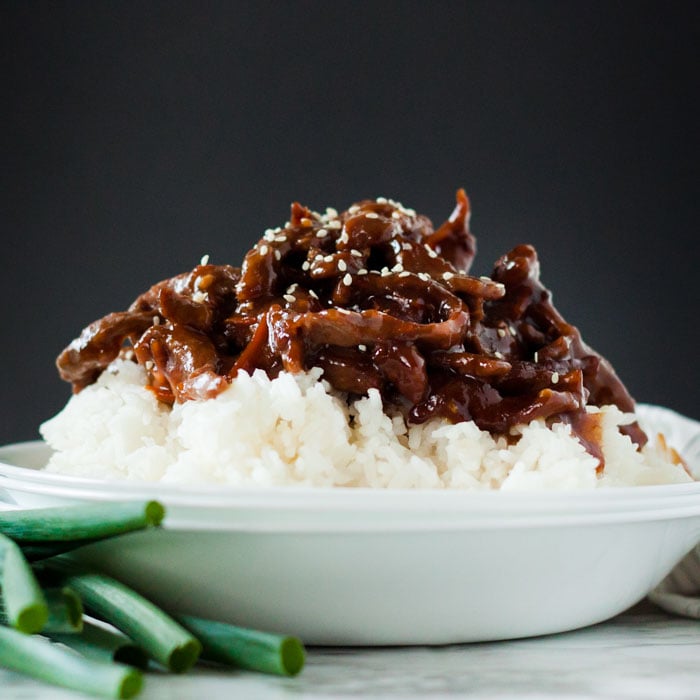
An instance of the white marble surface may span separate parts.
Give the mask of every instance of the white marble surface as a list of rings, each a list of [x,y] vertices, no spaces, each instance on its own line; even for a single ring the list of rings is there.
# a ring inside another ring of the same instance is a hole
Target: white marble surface
[[[327,700],[344,698],[444,700],[462,698],[545,700],[697,700],[700,696],[700,622],[667,615],[647,603],[609,622],[574,632],[535,639],[431,648],[310,649],[306,667],[299,678],[284,679],[249,673],[204,669],[181,677],[149,673],[141,700],[202,700],[234,698],[249,700]],[[78,700],[86,695],[57,689],[0,669],[0,699],[5,700]]]

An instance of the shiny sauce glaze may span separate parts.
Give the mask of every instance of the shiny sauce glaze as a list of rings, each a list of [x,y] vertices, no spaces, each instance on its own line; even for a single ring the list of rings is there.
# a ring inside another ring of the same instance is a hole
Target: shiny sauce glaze
[[[429,219],[388,199],[363,200],[340,214],[329,208],[323,216],[295,202],[286,227],[268,231],[245,257],[241,268],[211,264],[205,259],[191,271],[159,283],[137,298],[127,311],[112,313],[89,325],[59,356],[57,363],[62,378],[72,383],[75,393],[91,383],[119,356],[132,358],[146,369],[149,388],[162,403],[212,399],[226,388],[239,371],[263,370],[272,378],[282,371],[298,372],[318,366],[334,389],[356,396],[377,388],[386,403],[415,424],[439,417],[452,422],[472,420],[482,429],[507,436],[510,428],[538,418],[569,423],[588,451],[603,463],[597,416],[586,412],[585,405],[614,404],[627,413],[634,410],[634,402],[608,362],[583,341],[577,328],[566,322],[553,306],[550,292],[540,283],[539,262],[533,246],[519,245],[498,260],[490,277],[475,277],[468,274],[477,247],[469,228],[470,204],[464,191],[458,190],[456,207],[447,221],[435,231]],[[637,423],[622,428],[640,446],[647,440]]]

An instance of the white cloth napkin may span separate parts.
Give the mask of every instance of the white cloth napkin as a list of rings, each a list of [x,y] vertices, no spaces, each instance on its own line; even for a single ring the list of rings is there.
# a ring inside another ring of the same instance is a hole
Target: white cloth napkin
[[[651,601],[663,609],[674,614],[700,619],[700,542],[648,596]],[[673,445],[681,454],[692,471],[695,478],[700,480],[700,422],[675,414],[671,423],[668,419],[670,412],[653,406],[644,406],[642,413],[644,426],[655,426],[649,429],[651,434],[654,430],[663,432],[669,444]]]
[[[676,567],[665,580],[648,595],[649,599],[664,610],[674,614],[700,619],[700,546],[696,546]]]

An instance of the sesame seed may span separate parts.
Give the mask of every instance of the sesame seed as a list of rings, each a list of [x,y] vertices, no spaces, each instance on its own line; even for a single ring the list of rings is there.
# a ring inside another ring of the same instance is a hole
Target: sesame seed
[[[483,282],[490,282],[492,281],[489,277],[485,276],[480,276],[479,279]]]
[[[359,344],[357,347],[361,352],[365,352],[367,350],[367,346],[363,344]]]
[[[381,271],[381,276],[383,277],[388,276],[391,274],[388,268],[384,267]]]
[[[560,379],[558,372],[553,372],[551,376],[551,380],[552,384],[557,384],[559,381],[559,377]]]
[[[496,285],[495,285],[499,291],[505,291],[505,285],[501,283],[496,283]]]
[[[309,261],[304,261],[301,266],[303,271],[305,271],[309,270],[310,266],[310,265]]]
[[[203,303],[208,300],[208,294],[199,290],[192,295],[192,300],[196,303]]]
[[[200,261],[200,264],[204,266],[204,265],[208,265],[209,261],[209,256],[210,255],[207,254],[203,255]]]
[[[277,261],[281,260],[281,253],[279,250],[275,250],[274,252],[274,256]]]
[[[430,258],[437,258],[438,254],[430,247],[426,244],[424,244],[424,248],[425,248]]]
[[[392,212],[391,217],[396,220],[401,218],[401,214],[397,211],[393,211],[395,212]]]
[[[327,207],[329,208],[326,208],[326,216],[330,219],[334,219],[338,217],[338,213],[337,210],[331,207]]]
[[[416,216],[416,212],[414,209],[410,208],[406,208],[403,212],[409,216],[414,217]]]
[[[154,366],[154,362],[151,360],[147,360],[144,364],[145,368],[150,371]]]
[[[328,235],[328,231],[326,229],[322,228],[317,231],[316,236],[318,238],[324,238]]]
[[[405,271],[400,272],[399,276],[400,278],[404,278],[410,276],[411,273],[409,271],[403,270]]]
[[[343,244],[347,244],[349,241],[349,236],[347,232],[348,231],[343,231],[343,233],[339,236],[338,241],[339,242]]]
[[[368,274],[368,270],[364,268],[358,270],[356,274],[359,275],[366,275]]]
[[[283,297],[287,302],[292,303],[296,301],[296,297],[294,295],[290,294],[284,294]]]
[[[348,272],[343,278],[342,283],[346,286],[350,286],[352,283],[352,277]]]
[[[363,254],[360,251],[356,249],[351,249],[350,254],[356,257],[362,257]]]
[[[337,220],[331,220],[326,223],[326,228],[336,230],[341,228],[342,226],[341,222]]]
[[[160,325],[160,320],[159,316],[153,316],[152,322],[154,326],[156,326]]]
[[[512,336],[514,336],[516,335],[516,331],[515,327],[511,325],[510,327],[509,325],[509,330]]]
[[[298,283],[294,283],[287,288],[287,293],[294,293],[298,287]]]
[[[400,263],[396,263],[391,269],[392,272],[402,272],[404,269],[402,264]]]
[[[424,272],[417,273],[419,278],[424,281],[427,282],[431,280],[431,278],[429,274]]]
[[[349,213],[352,214],[356,214],[360,209],[361,208],[357,205],[352,205],[348,210]]]
[[[452,279],[454,276],[454,274],[448,271],[442,274],[442,278],[447,281],[448,280]]]
[[[412,249],[412,245],[409,243],[406,242],[402,244],[402,249],[408,251],[409,251]]]
[[[533,359],[536,364],[539,360],[538,353],[539,352],[535,351]]]
[[[261,247],[260,245],[259,251],[260,255],[266,255],[268,251],[268,246],[266,245],[262,245]]]
[[[502,338],[506,336],[506,332],[505,329],[502,328],[498,328],[498,336]]]
[[[264,233],[263,238],[268,241],[273,241],[275,237],[275,231],[272,229],[266,229]]]
[[[274,238],[274,241],[280,243],[288,241],[286,235],[279,235]]]
[[[342,271],[340,272],[345,272],[347,269],[347,265],[344,259],[339,259],[337,263],[338,270]]]
[[[333,262],[333,256],[331,255],[327,255],[323,258],[324,262],[329,263]]]
[[[385,204],[387,203],[387,199],[384,197],[378,197],[377,196],[376,201],[378,204]]]
[[[365,216],[370,219],[378,219],[380,215],[375,212],[368,212]]]
[[[495,357],[502,360],[504,358],[503,354],[498,351],[495,351],[494,354]]]
[[[513,261],[508,261],[505,266],[507,270],[511,270],[515,265],[516,263]]]
[[[309,290],[309,295],[313,297],[314,299],[318,299],[318,294],[317,296],[316,292],[312,289]]]

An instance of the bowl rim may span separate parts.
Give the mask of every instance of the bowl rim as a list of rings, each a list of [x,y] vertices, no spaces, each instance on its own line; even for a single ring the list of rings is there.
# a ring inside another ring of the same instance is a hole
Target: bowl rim
[[[168,509],[167,523],[178,523],[201,529],[306,530],[323,531],[335,529],[358,531],[380,528],[416,530],[540,526],[684,518],[700,515],[700,480],[685,483],[563,490],[521,491],[441,489],[375,489],[367,487],[320,487],[297,485],[246,487],[217,484],[177,484],[97,479],[47,472],[41,470],[51,449],[41,439],[0,446],[0,507],[12,507],[30,502],[41,506],[114,500],[160,500]],[[638,417],[648,430],[661,431],[681,450],[688,448],[691,468],[700,475],[700,423],[665,407],[638,403]]]
[[[646,521],[700,516],[700,481],[678,484],[650,485],[584,490],[554,491],[477,491],[437,489],[388,489],[292,486],[248,488],[202,485],[197,486],[90,479],[46,472],[5,462],[7,455],[19,453],[35,459],[48,449],[41,440],[0,446],[0,501],[4,494],[20,493],[37,497],[47,505],[114,500],[160,500],[169,510],[168,526],[176,528],[271,531],[324,531],[429,530],[528,527]]]

